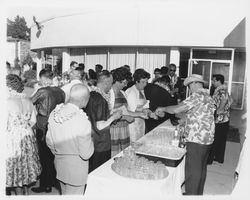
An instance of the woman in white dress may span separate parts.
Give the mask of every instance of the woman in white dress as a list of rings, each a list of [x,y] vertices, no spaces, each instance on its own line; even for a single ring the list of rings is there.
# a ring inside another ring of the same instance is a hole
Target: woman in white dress
[[[150,77],[150,74],[143,69],[137,69],[133,75],[133,77],[135,84],[131,87],[126,90],[128,109],[132,112],[136,112],[136,111],[140,112],[144,112],[145,114],[149,116],[152,112],[148,109],[149,107],[149,101],[145,99],[144,89],[147,84]],[[145,120],[142,118],[135,118],[135,120],[133,123],[129,124],[130,140],[132,142],[134,142],[140,138],[145,134]]]

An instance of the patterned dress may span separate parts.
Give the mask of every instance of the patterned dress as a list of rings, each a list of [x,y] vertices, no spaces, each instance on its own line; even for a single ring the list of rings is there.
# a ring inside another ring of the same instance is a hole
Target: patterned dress
[[[112,123],[110,128],[111,138],[111,156],[113,157],[124,149],[129,146],[130,142],[130,140],[128,122],[124,120],[119,120]],[[123,106],[127,107],[127,101],[123,94],[120,92],[116,95],[115,94],[115,99],[114,110]]]
[[[33,106],[29,100],[22,94],[14,96],[8,99],[9,105],[13,107],[13,105],[17,107],[21,105],[23,106],[18,109],[11,109],[9,108],[7,125],[6,136],[7,149],[6,166],[6,187],[21,187],[25,185],[28,185],[36,181],[41,172],[41,167],[38,154],[38,149],[35,136],[29,122],[31,118],[32,114],[32,109],[26,109],[25,107],[33,108],[31,107]]]

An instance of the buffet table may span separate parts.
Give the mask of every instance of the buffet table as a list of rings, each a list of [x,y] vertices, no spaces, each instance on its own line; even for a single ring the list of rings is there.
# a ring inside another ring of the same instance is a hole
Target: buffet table
[[[185,159],[183,159],[177,167],[166,167],[169,173],[169,174],[166,178],[158,180],[142,180],[123,177],[115,173],[111,168],[112,163],[114,162],[114,158],[111,159],[89,174],[87,183],[87,187],[85,193],[85,199],[125,199],[129,198],[136,199],[134,198],[143,199],[141,198],[150,199],[166,199],[170,195],[182,195],[181,186],[184,181],[184,171]],[[165,129],[167,133],[171,133],[174,129],[170,122],[168,120],[155,128]],[[118,157],[123,155],[123,151],[117,155],[114,157]],[[145,138],[150,132],[144,136]],[[151,132],[156,130],[154,128]]]

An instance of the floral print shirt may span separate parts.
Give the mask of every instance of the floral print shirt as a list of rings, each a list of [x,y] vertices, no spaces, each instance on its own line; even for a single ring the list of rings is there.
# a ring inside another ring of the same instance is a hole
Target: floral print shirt
[[[220,85],[222,86],[217,87],[214,92],[213,97],[214,100],[216,104],[216,108],[218,108],[222,100],[226,100],[226,103],[224,107],[222,112],[218,113],[219,112],[216,112],[215,119],[215,123],[224,123],[229,121],[230,115],[230,106],[229,95],[227,91],[227,89],[225,85]]]
[[[188,112],[187,110],[186,117],[185,131],[186,133],[186,141],[188,142],[192,142],[207,145],[212,144],[214,139],[215,126],[214,119],[215,103],[211,96],[209,94],[208,90],[201,88],[196,92],[192,93],[188,98],[183,101],[184,105],[187,106]]]

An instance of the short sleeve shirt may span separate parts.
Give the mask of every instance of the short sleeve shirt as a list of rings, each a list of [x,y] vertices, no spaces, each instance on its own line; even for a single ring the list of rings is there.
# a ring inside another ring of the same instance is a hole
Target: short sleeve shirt
[[[213,98],[216,104],[217,109],[218,108],[222,100],[226,99],[226,103],[224,107],[222,112],[218,114],[216,114],[215,121],[215,123],[224,123],[229,121],[230,115],[230,110],[229,95],[225,86],[223,85],[220,86],[216,88],[214,93]]]
[[[187,135],[186,139],[188,142],[192,142],[207,145],[212,144],[214,139],[215,125],[214,119],[215,103],[211,96],[209,94],[208,90],[202,88],[196,92],[191,94],[188,98],[183,101],[184,105],[188,107],[186,122],[185,128]]]

